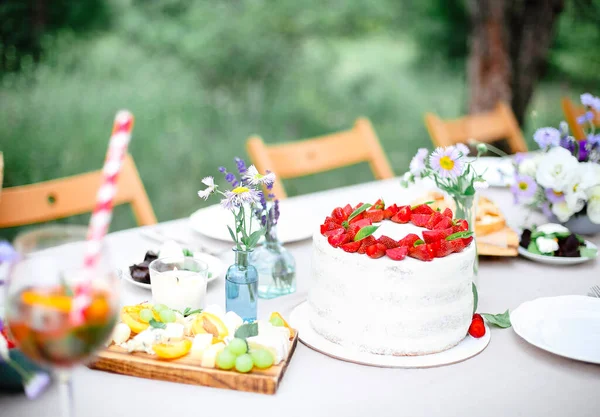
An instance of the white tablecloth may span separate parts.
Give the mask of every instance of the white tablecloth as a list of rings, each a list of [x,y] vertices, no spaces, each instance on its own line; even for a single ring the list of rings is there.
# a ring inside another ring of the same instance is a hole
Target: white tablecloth
[[[271,396],[142,379],[79,368],[74,372],[74,391],[76,416],[94,417],[143,416],[238,416],[243,415],[280,416],[496,416],[500,417],[525,416],[563,417],[568,415],[596,417],[600,415],[600,367],[555,356],[528,344],[511,330],[493,328],[490,345],[480,355],[461,363],[432,369],[387,369],[357,365],[333,359],[299,344],[276,395]],[[480,312],[496,313],[515,308],[523,302],[540,297],[570,294],[586,294],[591,285],[600,283],[600,268],[597,262],[568,267],[556,267],[534,263],[522,258],[483,259],[480,263],[479,286]],[[366,184],[294,198],[300,205],[310,203],[316,214],[323,215],[337,205],[374,200],[382,195],[388,202],[407,203],[421,190],[402,191],[397,180]],[[272,300],[259,300],[259,317],[265,317],[270,311],[279,311],[286,315],[308,295],[311,241],[287,245],[297,260],[297,293]],[[37,400],[29,401],[22,395],[0,396],[0,416],[59,416],[58,390],[54,386]],[[119,265],[127,265],[155,245],[141,236],[137,228],[112,234],[108,238],[113,260]],[[515,207],[507,190],[489,189],[483,193],[499,204],[513,226],[519,226],[528,216]],[[190,229],[187,218],[154,226],[169,233],[204,243],[209,241]],[[150,292],[122,282],[123,303],[136,303],[150,299]],[[224,304],[224,280],[209,284],[208,302]],[[227,250],[228,243],[210,241],[211,245]],[[234,259],[228,250],[222,257],[229,264]]]

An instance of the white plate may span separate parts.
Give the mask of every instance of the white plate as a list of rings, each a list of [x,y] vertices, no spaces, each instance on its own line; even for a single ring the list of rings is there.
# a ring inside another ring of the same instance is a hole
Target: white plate
[[[206,281],[209,283],[218,279],[224,274],[226,266],[219,258],[205,253],[195,252],[193,257],[205,262],[208,264],[208,271],[213,275]],[[128,265],[119,269],[122,278],[132,284],[144,289],[151,290],[151,284],[142,283],[136,281],[132,278],[129,270],[129,266],[140,262],[133,262]],[[141,258],[143,261],[143,255]]]
[[[484,350],[490,342],[491,337],[489,329],[486,325],[486,334],[481,338],[477,339],[468,335],[455,347],[439,353],[420,356],[402,356],[380,355],[363,352],[357,352],[331,342],[315,332],[309,322],[309,307],[308,302],[303,302],[294,309],[290,316],[290,327],[297,329],[301,341],[310,348],[337,359],[359,364],[382,367],[407,368],[425,368],[453,364],[463,361],[475,356]]]
[[[293,203],[288,200],[284,200],[280,202],[280,209],[281,215],[277,227],[278,238],[284,243],[295,242],[311,238],[314,231],[317,225],[311,212],[303,209],[302,205]],[[235,231],[234,224],[233,214],[217,204],[198,210],[190,216],[190,225],[193,230],[206,236],[215,239],[223,241],[232,242],[231,237],[227,228],[228,224]],[[258,226],[255,219],[252,224]]]
[[[591,260],[596,259],[597,256],[593,258],[581,257],[561,257],[541,255],[535,254],[530,252],[519,245],[518,250],[519,254],[531,260],[542,263],[553,265],[571,265],[583,263]],[[597,248],[597,246],[590,242],[586,240],[585,242],[587,247],[593,248]]]
[[[574,295],[542,298],[523,303],[511,313],[511,321],[514,331],[526,341],[537,347],[560,356],[591,363],[600,364],[600,299],[591,297]]]
[[[515,169],[513,163],[512,157],[480,157],[479,159],[473,162],[473,166],[476,172],[484,177],[490,186],[495,187],[505,187],[511,185],[514,180],[514,173]]]

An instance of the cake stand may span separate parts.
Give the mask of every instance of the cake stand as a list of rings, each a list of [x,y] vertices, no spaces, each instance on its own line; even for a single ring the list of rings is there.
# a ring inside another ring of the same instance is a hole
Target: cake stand
[[[427,368],[454,364],[472,358],[484,350],[489,344],[491,337],[491,333],[487,324],[485,336],[477,339],[468,335],[456,346],[440,353],[418,356],[399,356],[381,355],[364,352],[358,352],[334,343],[315,332],[309,322],[309,305],[306,301],[294,308],[290,316],[290,326],[298,330],[301,342],[307,346],[319,352],[337,359],[358,364],[381,367],[400,368]]]

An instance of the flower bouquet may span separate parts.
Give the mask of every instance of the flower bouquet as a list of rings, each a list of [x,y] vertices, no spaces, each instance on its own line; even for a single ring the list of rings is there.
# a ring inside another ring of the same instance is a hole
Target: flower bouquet
[[[246,321],[255,321],[257,314],[257,299],[258,274],[256,268],[248,261],[251,254],[266,230],[265,225],[253,225],[255,220],[254,213],[261,207],[260,203],[263,198],[262,186],[271,186],[275,180],[275,174],[271,173],[264,175],[260,174],[254,166],[247,167],[244,161],[239,158],[234,158],[239,176],[239,181],[235,174],[227,171],[223,166],[218,170],[225,175],[225,179],[231,186],[230,190],[221,191],[219,186],[215,184],[213,177],[206,177],[201,181],[207,188],[198,192],[199,197],[205,199],[214,194],[222,195],[221,206],[225,209],[231,211],[234,218],[234,228],[227,226],[232,239],[234,241],[235,263],[230,266],[226,274],[226,310],[235,312]]]
[[[542,150],[541,154],[533,155],[517,154],[515,158],[515,181],[511,188],[516,204],[521,204],[533,209],[540,209],[551,220],[563,223],[574,232],[584,234],[600,232],[600,133],[595,133],[595,128],[592,122],[594,116],[592,109],[600,111],[600,99],[587,93],[581,96],[581,100],[588,111],[576,121],[584,127],[586,139],[578,141],[570,135],[567,123],[561,122],[559,128],[547,127],[538,129],[534,135],[534,140]]]

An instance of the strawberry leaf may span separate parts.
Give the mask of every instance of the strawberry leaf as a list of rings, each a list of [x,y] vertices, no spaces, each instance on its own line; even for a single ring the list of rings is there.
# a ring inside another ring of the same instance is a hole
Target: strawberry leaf
[[[508,309],[504,313],[495,315],[491,314],[484,314],[486,313],[481,314],[484,319],[490,324],[494,325],[501,328],[507,328],[511,327],[510,314]]]
[[[420,245],[426,243],[423,240],[419,239],[415,241],[413,245],[413,247],[416,247]]]
[[[473,235],[473,232],[471,231],[461,231],[447,236],[445,240],[449,241],[461,238],[465,238],[469,237]]]
[[[429,201],[415,205],[411,206],[411,210],[412,210],[422,205],[429,205],[435,203],[435,201]]]
[[[353,211],[350,215],[347,220],[348,222],[350,221],[360,214],[372,206],[372,205],[367,203],[362,205]]]
[[[380,226],[370,225],[362,228],[358,231],[354,238],[354,241],[359,241],[373,234],[379,227]]]

